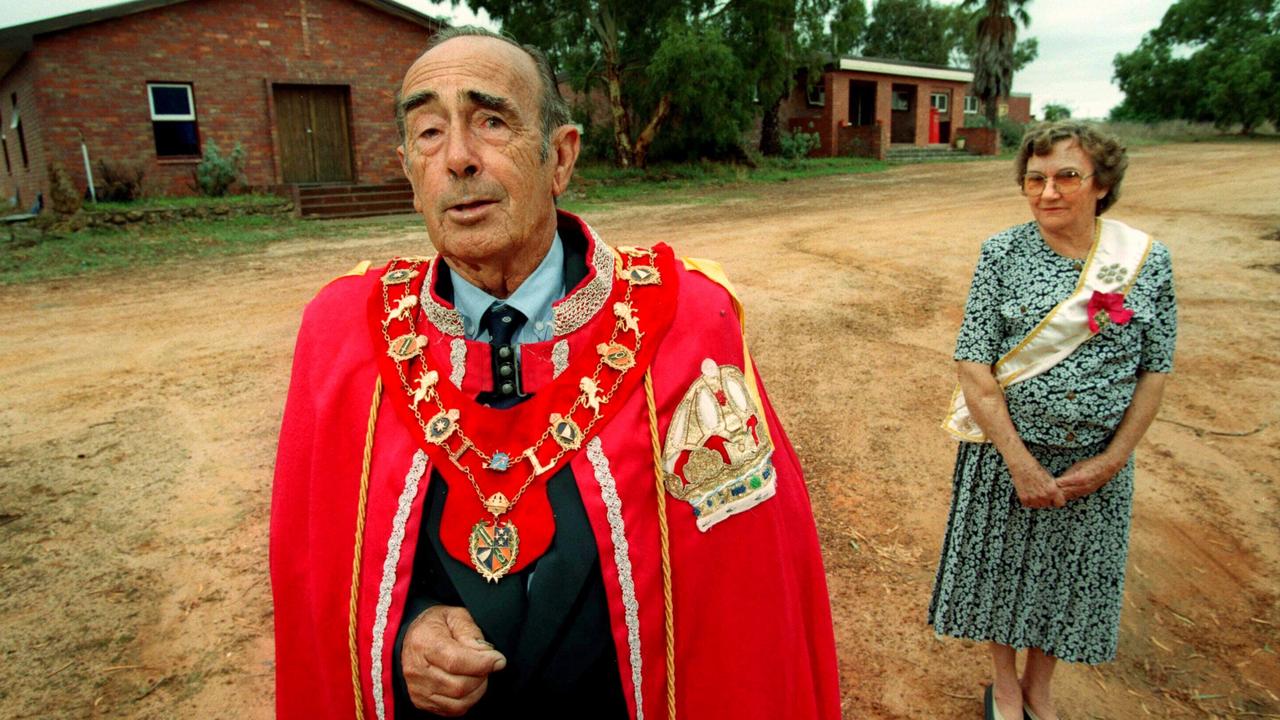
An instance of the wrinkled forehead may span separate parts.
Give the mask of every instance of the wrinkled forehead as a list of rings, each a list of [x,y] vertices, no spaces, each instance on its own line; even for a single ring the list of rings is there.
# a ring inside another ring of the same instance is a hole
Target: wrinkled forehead
[[[1086,174],[1093,170],[1093,163],[1089,154],[1082,146],[1077,138],[1072,137],[1055,142],[1046,154],[1032,154],[1027,161],[1027,171],[1044,172],[1055,172],[1060,169],[1070,168],[1078,170]]]
[[[411,65],[404,78],[401,88],[402,98],[425,93],[446,103],[476,93],[508,98],[519,104],[529,100],[538,82],[537,70],[532,58],[521,49],[501,39],[477,36],[460,36],[449,40],[423,54]]]

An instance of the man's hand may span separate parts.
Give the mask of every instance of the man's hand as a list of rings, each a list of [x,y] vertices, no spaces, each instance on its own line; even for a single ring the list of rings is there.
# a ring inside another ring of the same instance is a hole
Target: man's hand
[[[1115,462],[1103,455],[1098,455],[1075,463],[1056,479],[1056,483],[1068,501],[1091,494],[1099,489],[1113,478],[1123,465]]]
[[[1063,490],[1056,484],[1054,479],[1035,458],[1027,454],[1022,461],[1009,464],[1009,469],[1019,500],[1024,507],[1034,508],[1064,507],[1066,501]]]
[[[455,717],[466,713],[486,692],[489,673],[506,668],[506,658],[483,639],[483,634],[464,607],[437,605],[425,611],[415,619],[406,633],[402,646],[401,663],[410,698],[416,707],[442,716]]]

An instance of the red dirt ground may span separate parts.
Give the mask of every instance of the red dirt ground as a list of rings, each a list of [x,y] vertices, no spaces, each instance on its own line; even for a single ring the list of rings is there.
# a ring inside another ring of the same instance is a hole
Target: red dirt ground
[[[0,372],[5,394],[0,423],[0,717],[270,718],[273,669],[266,547],[271,468],[293,341],[302,305],[322,284],[360,259],[426,251],[425,232],[417,229],[342,241],[291,241],[252,255],[0,289]],[[675,205],[634,204],[586,213],[614,245],[669,241],[681,254],[719,258],[743,293],[754,351],[770,392],[806,466],[832,590],[846,718],[977,718],[988,666],[982,646],[934,638],[924,620],[948,505],[953,444],[937,427],[954,380],[950,352],[979,244],[986,236],[1030,217],[1003,161],[898,167],[885,173],[736,188]],[[1280,321],[1280,143],[1237,143],[1160,146],[1136,151],[1114,217],[1151,232],[1173,249],[1181,321],[1176,371],[1159,418],[1139,449],[1135,517],[1118,661],[1102,667],[1063,666],[1056,683],[1065,718],[1280,717]]]

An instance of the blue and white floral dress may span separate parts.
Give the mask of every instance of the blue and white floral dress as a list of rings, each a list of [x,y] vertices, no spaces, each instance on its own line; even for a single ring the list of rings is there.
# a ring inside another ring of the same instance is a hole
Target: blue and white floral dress
[[[1100,490],[1069,502],[1065,508],[1029,509],[1020,505],[1007,466],[998,451],[989,443],[960,442],[955,466],[950,514],[929,610],[929,620],[938,634],[1040,649],[1063,660],[1097,664],[1115,658],[1133,495],[1133,458]],[[1050,370],[1006,388],[1006,400],[1013,423],[1030,452],[1056,477],[1080,460],[1102,453],[1130,404],[1139,372],[1171,372],[1176,330],[1176,309],[1169,252],[1156,241],[1124,303],[1135,312],[1127,325],[1110,324]],[[1057,254],[1045,242],[1034,221],[1002,232],[985,241],[971,286],[954,358],[991,365],[1018,344],[1049,311],[1075,290],[1083,263]]]

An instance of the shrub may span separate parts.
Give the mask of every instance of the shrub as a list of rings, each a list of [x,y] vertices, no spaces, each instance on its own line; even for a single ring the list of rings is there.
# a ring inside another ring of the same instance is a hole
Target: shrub
[[[1054,103],[1048,103],[1043,108],[1044,121],[1054,121],[1063,120],[1071,118],[1071,111],[1069,107],[1064,104]]]
[[[784,158],[793,160],[807,157],[811,151],[819,147],[821,140],[818,133],[806,133],[798,131],[783,133],[780,137],[781,153]]]
[[[112,202],[128,202],[142,197],[145,164],[139,161],[111,161],[102,158],[98,162],[97,194],[98,200]]]
[[[51,209],[59,216],[71,216],[80,211],[84,199],[75,186],[66,170],[61,164],[51,161],[48,165],[48,177],[50,185],[49,197]]]
[[[230,154],[224,156],[214,141],[207,141],[204,156],[194,171],[195,186],[202,194],[212,197],[220,197],[227,194],[231,186],[241,178],[245,152],[238,142]]]

